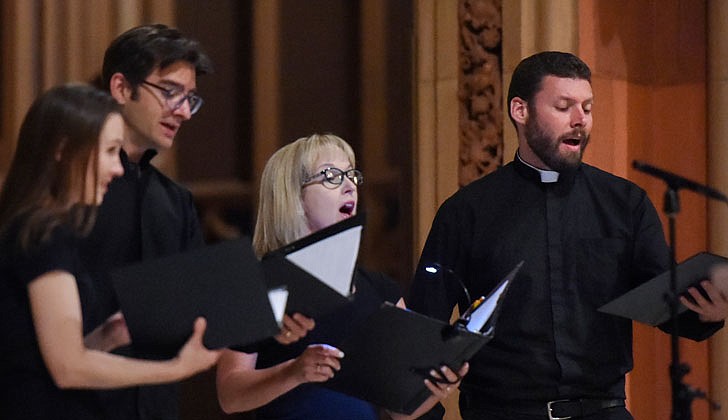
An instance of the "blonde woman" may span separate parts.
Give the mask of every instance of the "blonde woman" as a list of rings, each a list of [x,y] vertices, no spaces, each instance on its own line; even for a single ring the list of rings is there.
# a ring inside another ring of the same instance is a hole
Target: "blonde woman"
[[[318,385],[333,377],[340,368],[340,359],[345,356],[335,347],[317,343],[338,342],[385,301],[396,302],[398,306],[405,307],[398,286],[382,274],[369,272],[358,268],[354,277],[355,295],[353,302],[341,309],[316,321],[316,326],[304,339],[289,345],[274,343],[255,354],[249,354],[227,350],[221,356],[217,371],[218,399],[224,411],[229,413],[256,410],[256,419],[379,419],[379,407]],[[268,161],[262,175],[258,213],[253,243],[256,252],[259,256],[357,214],[358,188],[363,183],[363,174],[356,168],[353,150],[343,139],[331,134],[315,134],[291,143],[278,150]],[[425,380],[433,395],[410,417],[396,412],[388,414],[395,419],[416,418],[446,396],[455,386],[437,385]],[[444,367],[442,372],[451,382],[457,379],[456,373]],[[458,374],[463,375],[467,372],[467,364]]]

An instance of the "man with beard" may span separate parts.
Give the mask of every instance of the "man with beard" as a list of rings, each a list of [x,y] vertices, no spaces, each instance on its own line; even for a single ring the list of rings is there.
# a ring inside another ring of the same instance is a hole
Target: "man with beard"
[[[519,261],[525,261],[503,304],[493,340],[470,360],[470,373],[461,383],[460,410],[464,419],[507,419],[586,418],[593,420],[621,420],[633,418],[625,408],[625,374],[632,369],[632,321],[599,313],[596,308],[668,269],[668,251],[658,214],[644,191],[633,183],[581,162],[591,132],[593,96],[588,66],[574,55],[558,52],[541,52],[523,60],[514,71],[508,94],[509,115],[517,131],[519,146],[514,161],[461,189],[441,206],[432,225],[407,302],[412,309],[447,321],[456,303],[462,313],[468,306],[464,286],[473,297],[487,294]],[[703,299],[694,288],[690,290],[698,304],[682,301],[690,308],[679,321],[679,332],[690,339],[703,340],[722,327],[728,308],[727,300],[708,282],[703,283],[709,299]],[[436,277],[424,269],[435,262],[452,269],[455,275]]]

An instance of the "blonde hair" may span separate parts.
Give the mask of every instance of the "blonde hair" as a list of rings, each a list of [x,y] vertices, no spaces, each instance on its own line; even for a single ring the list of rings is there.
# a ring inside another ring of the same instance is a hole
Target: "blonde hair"
[[[253,238],[253,248],[259,257],[303,237],[307,232],[307,222],[302,202],[302,187],[306,179],[311,175],[322,152],[329,150],[341,150],[346,154],[351,166],[355,168],[355,155],[350,145],[338,136],[331,134],[314,134],[308,137],[300,138],[276,151],[268,160],[261,176],[257,217]]]

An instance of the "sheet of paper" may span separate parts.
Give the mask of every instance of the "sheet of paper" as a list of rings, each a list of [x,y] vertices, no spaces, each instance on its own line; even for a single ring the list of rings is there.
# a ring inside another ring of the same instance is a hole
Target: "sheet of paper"
[[[268,298],[270,302],[273,312],[275,319],[279,326],[283,324],[282,323],[288,297],[288,291],[285,287],[273,289],[268,291]]]
[[[498,302],[502,294],[506,289],[510,281],[504,281],[499,286],[481,305],[477,307],[475,311],[471,315],[469,322],[466,325],[466,329],[472,332],[480,332],[483,327],[490,318],[495,310]],[[488,333],[484,331],[483,333]]]
[[[348,296],[351,291],[351,281],[359,250],[362,226],[355,226],[291,253],[285,257],[344,296]]]

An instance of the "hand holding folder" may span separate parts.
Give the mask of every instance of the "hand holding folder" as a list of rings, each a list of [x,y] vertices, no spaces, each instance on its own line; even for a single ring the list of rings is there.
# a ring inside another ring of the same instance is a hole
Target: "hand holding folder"
[[[289,292],[286,310],[289,314],[297,312],[314,319],[322,316],[349,302],[352,296],[352,288],[353,276],[357,260],[364,219],[363,214],[358,214],[280,248],[265,255],[262,260],[266,281],[269,288],[286,288]]]
[[[436,382],[443,380],[429,375],[432,369],[439,370],[440,366],[445,365],[455,372],[493,337],[500,307],[510,284],[522,266],[522,261],[509,273],[489,295],[476,302],[466,317],[452,325],[430,317],[386,303],[338,346],[346,355],[341,362],[341,369],[325,386],[400,413],[411,414],[432,394],[423,382],[426,378]]]
[[[664,323],[670,319],[670,307],[669,300],[672,293],[670,283],[670,271],[668,270],[600,307],[597,311],[627,318],[653,326],[657,326]],[[686,292],[688,288],[696,286],[700,288],[698,284],[701,280],[711,278],[711,268],[728,263],[728,259],[719,255],[704,252],[694,255],[676,266],[677,291],[679,295]],[[684,305],[679,304],[678,315],[688,310]],[[726,286],[720,278],[716,286],[720,288]]]
[[[260,262],[254,254],[248,238],[228,241],[194,250],[134,264],[115,270],[111,274],[114,287],[135,347],[151,357],[172,357],[192,333],[194,318],[204,316],[208,324],[203,343],[210,349],[227,347],[244,348],[279,333],[278,325],[285,311],[291,314],[297,312],[313,318],[323,315],[348,302],[351,295],[353,273],[358,254],[363,216],[356,216],[317,232],[270,253]]]
[[[191,251],[135,264],[115,270],[111,274],[114,287],[132,339],[132,345],[149,357],[167,358],[175,355],[192,333],[194,320],[199,316],[206,317],[207,325],[203,341],[206,347],[213,349],[251,344],[275,335],[279,330],[277,321],[270,303],[260,264],[252,250],[249,239],[244,238],[208,246]]]

